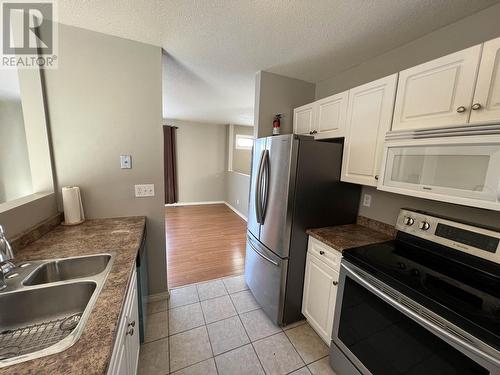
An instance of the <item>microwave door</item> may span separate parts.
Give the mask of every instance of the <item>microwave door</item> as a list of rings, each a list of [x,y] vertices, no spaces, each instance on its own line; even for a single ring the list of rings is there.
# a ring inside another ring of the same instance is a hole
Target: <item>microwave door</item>
[[[381,174],[382,178],[377,189],[403,194],[483,208],[500,210],[500,136],[490,140],[478,137],[474,139],[426,139],[386,142]]]

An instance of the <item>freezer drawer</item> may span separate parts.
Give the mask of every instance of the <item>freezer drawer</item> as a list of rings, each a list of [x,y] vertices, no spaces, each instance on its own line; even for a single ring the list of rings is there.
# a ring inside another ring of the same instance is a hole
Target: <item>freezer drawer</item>
[[[281,259],[267,249],[249,234],[247,239],[245,269],[245,276],[246,282],[255,298],[268,316],[275,324],[281,324],[282,322],[285,289],[285,280],[288,263],[288,259]]]

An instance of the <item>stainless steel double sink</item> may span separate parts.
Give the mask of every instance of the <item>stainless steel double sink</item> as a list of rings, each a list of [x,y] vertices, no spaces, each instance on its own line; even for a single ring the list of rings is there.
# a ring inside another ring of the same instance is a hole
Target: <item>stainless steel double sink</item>
[[[98,254],[86,256],[20,263],[6,278],[7,287],[0,292],[0,367],[6,366],[60,352],[72,346],[80,337],[93,307],[110,271],[115,256],[108,254]]]

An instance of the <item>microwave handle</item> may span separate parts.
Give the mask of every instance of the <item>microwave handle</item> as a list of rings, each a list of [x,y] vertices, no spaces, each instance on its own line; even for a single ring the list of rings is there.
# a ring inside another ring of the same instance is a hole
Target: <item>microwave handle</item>
[[[340,264],[347,272],[347,274],[360,284],[390,305],[414,320],[431,331],[436,332],[449,339],[458,345],[473,353],[487,361],[496,365],[496,366],[500,366],[500,361],[497,359],[471,345],[460,338],[446,331],[429,320],[398,302],[382,291],[371,284],[353,270],[344,264]]]

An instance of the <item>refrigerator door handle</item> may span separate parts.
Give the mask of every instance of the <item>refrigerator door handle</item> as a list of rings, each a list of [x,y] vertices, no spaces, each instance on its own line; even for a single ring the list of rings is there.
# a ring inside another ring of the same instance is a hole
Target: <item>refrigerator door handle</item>
[[[270,180],[270,165],[269,150],[265,149],[263,157],[264,157],[263,170],[266,172],[263,174],[265,183],[263,184],[264,188],[263,193],[261,199],[262,208],[261,211],[261,224],[265,223],[264,222],[268,203],[269,182]]]
[[[262,198],[261,194],[262,188],[262,184],[263,170],[265,159],[264,161],[265,150],[263,150],[261,154],[257,176],[255,188],[255,210],[257,223],[262,224]]]
[[[254,245],[251,239],[249,237],[248,242],[251,247],[255,252],[257,254],[264,259],[269,262],[278,267],[279,267],[279,264],[273,260],[263,254],[259,251],[257,249]]]

